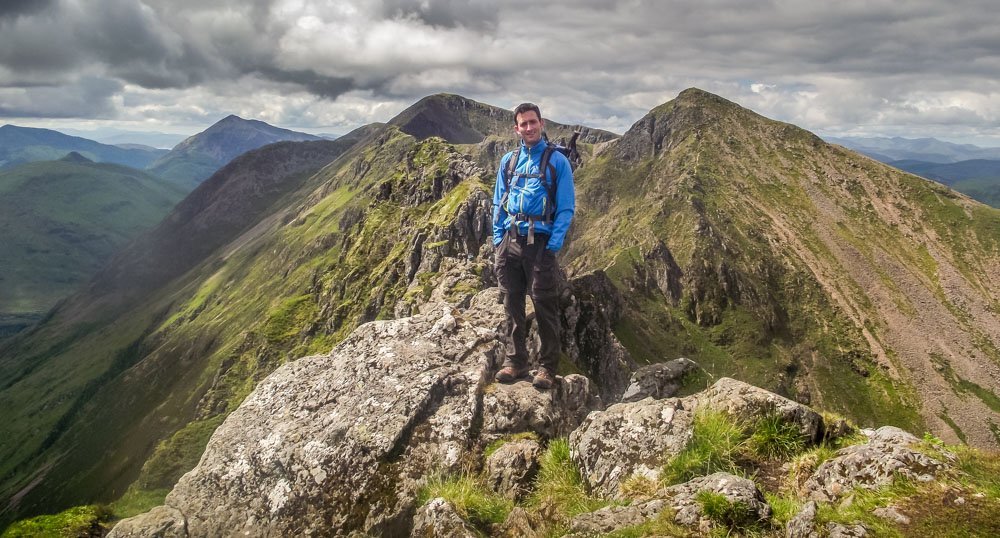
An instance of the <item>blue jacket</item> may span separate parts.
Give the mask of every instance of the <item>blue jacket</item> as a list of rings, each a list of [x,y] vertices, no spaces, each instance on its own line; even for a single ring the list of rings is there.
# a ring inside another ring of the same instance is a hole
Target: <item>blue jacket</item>
[[[552,224],[541,222],[535,222],[535,233],[550,234],[546,249],[558,252],[562,247],[575,211],[575,190],[572,169],[568,159],[561,152],[553,151],[550,157],[550,164],[554,166],[557,175],[556,210]],[[500,206],[506,190],[504,175],[509,160],[514,152],[508,152],[500,161],[494,192],[493,239],[494,246],[499,245],[511,224],[512,217]],[[517,175],[539,173],[538,167],[541,163],[542,155],[547,144],[543,138],[529,151],[523,141],[512,179],[512,185],[524,185],[525,179]],[[528,222],[520,222],[519,227],[519,234],[528,235]]]

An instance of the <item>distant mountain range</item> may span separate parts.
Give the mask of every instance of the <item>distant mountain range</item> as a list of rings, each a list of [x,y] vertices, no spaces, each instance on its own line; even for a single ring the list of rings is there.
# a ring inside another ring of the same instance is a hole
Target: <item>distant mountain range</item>
[[[986,148],[968,144],[955,144],[932,138],[909,139],[898,137],[826,137],[827,141],[855,150],[882,162],[912,160],[936,163],[953,163],[965,160],[978,159],[1000,160],[1000,148]]]
[[[189,136],[188,134],[181,134],[150,131],[139,131],[110,128],[104,128],[93,130],[84,130],[65,128],[59,128],[60,131],[70,135],[85,138],[106,144],[123,146],[136,144],[168,151]]]
[[[139,169],[144,168],[168,152],[153,148],[126,148],[100,143],[92,140],[64,134],[53,130],[8,125],[0,126],[0,170],[14,167],[25,163],[38,161],[57,160],[74,151],[93,161],[119,164]]]
[[[231,160],[248,151],[273,143],[283,141],[315,141],[324,139],[314,135],[279,128],[257,120],[247,120],[231,114],[204,131],[186,139],[150,165],[147,169],[153,174],[168,180],[174,181],[192,188],[206,179]]]
[[[1000,207],[1000,148],[987,148],[966,144],[955,144],[931,138],[911,139],[895,137],[891,138],[827,138],[831,142],[839,144],[900,169],[947,185],[977,200],[995,207]]]

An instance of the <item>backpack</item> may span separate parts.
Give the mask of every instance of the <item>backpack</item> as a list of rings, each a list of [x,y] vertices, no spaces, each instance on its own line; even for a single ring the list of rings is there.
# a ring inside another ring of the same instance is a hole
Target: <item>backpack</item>
[[[503,175],[505,187],[504,194],[500,204],[503,211],[514,217],[511,224],[513,230],[519,222],[529,222],[528,244],[534,244],[534,222],[552,223],[556,210],[557,174],[554,166],[550,161],[552,153],[557,151],[566,156],[570,163],[571,169],[575,169],[581,159],[576,148],[576,141],[580,133],[574,132],[567,147],[549,142],[547,135],[543,135],[548,144],[542,154],[538,174],[517,174],[526,179],[524,186],[512,186],[514,171],[520,155],[520,145],[515,149],[508,160]]]

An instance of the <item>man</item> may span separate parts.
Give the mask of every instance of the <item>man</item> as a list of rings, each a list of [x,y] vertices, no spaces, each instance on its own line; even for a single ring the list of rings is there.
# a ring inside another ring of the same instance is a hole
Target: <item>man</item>
[[[503,366],[496,376],[497,382],[510,383],[528,376],[528,355],[526,343],[526,294],[530,294],[536,315],[536,321],[541,341],[540,366],[532,381],[536,389],[552,388],[560,355],[560,315],[558,289],[560,275],[556,255],[562,246],[575,211],[574,182],[570,162],[561,152],[550,150],[543,137],[544,121],[537,106],[530,103],[523,103],[514,110],[514,129],[521,139],[520,147],[505,155],[501,160],[497,175],[494,197],[493,243],[496,248],[495,268],[499,285],[504,294],[504,305],[508,321],[509,346]]]

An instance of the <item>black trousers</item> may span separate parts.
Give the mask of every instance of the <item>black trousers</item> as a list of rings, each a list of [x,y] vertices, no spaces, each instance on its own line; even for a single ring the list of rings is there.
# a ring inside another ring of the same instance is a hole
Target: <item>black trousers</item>
[[[495,270],[499,285],[504,294],[504,306],[507,314],[509,343],[504,366],[523,368],[528,366],[526,306],[526,295],[530,294],[535,310],[537,327],[541,342],[539,364],[555,373],[560,358],[560,330],[559,285],[560,273],[555,253],[546,249],[548,235],[536,234],[533,244],[527,245],[527,237],[508,231],[495,253]]]

